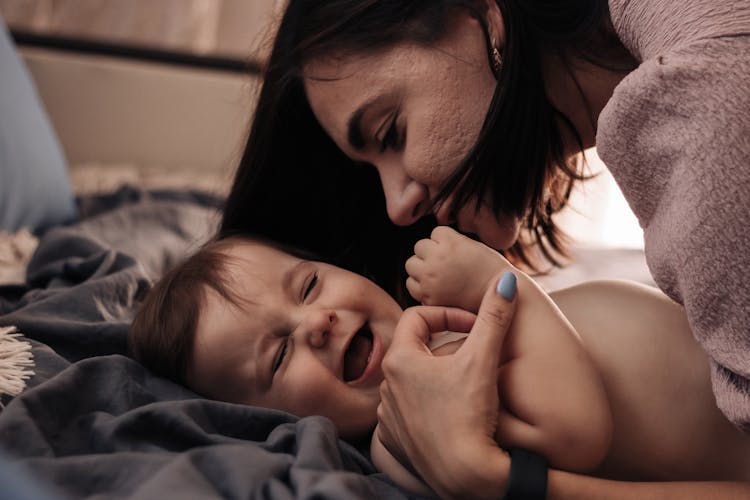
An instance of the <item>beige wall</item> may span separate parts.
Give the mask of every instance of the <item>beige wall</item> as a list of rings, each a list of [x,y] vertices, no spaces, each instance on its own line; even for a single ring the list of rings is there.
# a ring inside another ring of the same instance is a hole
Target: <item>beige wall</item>
[[[130,164],[142,169],[232,170],[240,155],[258,84],[256,78],[237,74],[22,47],[22,52],[60,139],[69,164]],[[0,0],[0,12],[11,28],[47,34],[86,38],[248,59],[258,57],[261,46],[270,39],[269,26],[284,0]]]
[[[282,4],[282,0],[0,0],[0,12],[11,27],[23,30],[49,34],[98,39],[103,41],[153,46],[176,50],[227,55],[245,59],[258,52],[258,48],[269,38],[267,27]]]
[[[280,15],[284,0],[224,0],[221,11],[217,36],[216,52],[243,56],[248,53],[258,54],[263,52],[269,46],[272,39],[272,28]]]
[[[21,52],[30,70],[71,165],[85,163],[132,164],[144,168],[231,171],[241,152],[254,103],[257,81],[253,78],[232,73],[190,69],[95,56],[86,56],[24,47]]]

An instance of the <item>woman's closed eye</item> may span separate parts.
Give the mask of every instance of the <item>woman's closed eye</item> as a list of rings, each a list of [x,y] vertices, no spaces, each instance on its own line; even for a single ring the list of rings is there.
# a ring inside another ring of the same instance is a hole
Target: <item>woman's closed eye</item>
[[[386,132],[383,137],[380,141],[380,151],[381,153],[385,152],[388,148],[396,149],[398,147],[399,137],[397,123],[397,118],[398,117],[394,116]]]

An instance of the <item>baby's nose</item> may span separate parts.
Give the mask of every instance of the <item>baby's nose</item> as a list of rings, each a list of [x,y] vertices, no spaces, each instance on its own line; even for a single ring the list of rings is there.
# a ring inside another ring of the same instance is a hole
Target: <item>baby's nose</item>
[[[319,310],[310,313],[307,323],[308,339],[311,345],[316,348],[320,348],[325,346],[331,333],[331,330],[337,318],[335,312],[331,310]]]

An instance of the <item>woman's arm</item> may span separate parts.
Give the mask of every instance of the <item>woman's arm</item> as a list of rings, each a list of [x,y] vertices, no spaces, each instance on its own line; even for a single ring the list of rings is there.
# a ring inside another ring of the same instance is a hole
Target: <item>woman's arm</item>
[[[498,371],[498,353],[514,312],[515,300],[508,301],[498,297],[491,288],[486,295],[468,339],[453,356],[434,357],[424,346],[431,332],[446,330],[464,331],[473,320],[454,309],[421,307],[408,310],[399,323],[383,366],[386,379],[381,386],[381,403],[378,409],[380,439],[388,450],[402,462],[409,462],[423,479],[443,498],[502,498],[509,472],[510,460],[493,439],[496,425],[497,389],[495,383],[488,383]],[[547,499],[655,499],[750,498],[750,485],[736,482],[675,482],[643,483],[610,481],[551,469],[548,474]]]
[[[682,482],[630,482],[609,480],[580,475],[562,471],[550,470],[548,474],[548,487],[547,500],[585,500],[589,499],[652,500],[701,500],[710,498],[716,500],[736,500],[750,498],[750,484],[737,482],[700,481]]]
[[[612,434],[612,417],[608,399],[600,376],[572,326],[548,296],[531,278],[514,267],[497,252],[446,227],[434,229],[430,239],[420,241],[415,248],[416,255],[406,264],[410,275],[410,289],[416,298],[438,305],[452,305],[475,311],[491,277],[501,270],[511,270],[518,277],[518,308],[503,345],[498,380],[500,408],[496,439],[503,448],[519,447],[540,453],[555,467],[568,470],[590,471],[600,463],[608,452]]]
[[[517,300],[501,298],[492,288],[487,294],[488,305],[477,316],[459,309],[422,306],[408,309],[402,315],[382,364],[385,378],[380,387],[381,402],[378,407],[379,437],[388,450],[402,463],[409,463],[424,481],[442,497],[480,497],[480,492],[494,498],[494,485],[504,485],[507,477],[507,458],[494,439],[499,405],[496,377],[499,365],[499,355]],[[448,356],[435,356],[425,347],[430,335],[445,330],[471,333],[455,354]]]

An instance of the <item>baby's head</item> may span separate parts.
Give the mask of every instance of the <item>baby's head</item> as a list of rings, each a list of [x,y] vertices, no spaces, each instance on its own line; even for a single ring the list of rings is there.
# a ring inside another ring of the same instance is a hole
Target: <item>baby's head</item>
[[[306,258],[299,252],[256,239],[234,237],[210,243],[165,275],[148,294],[135,317],[129,333],[129,344],[134,357],[156,372],[171,378],[210,398],[283,410],[300,416],[321,415],[331,418],[344,438],[356,438],[364,435],[375,427],[380,383],[383,377],[380,365],[402,310],[392,297],[366,278],[338,267]]]

